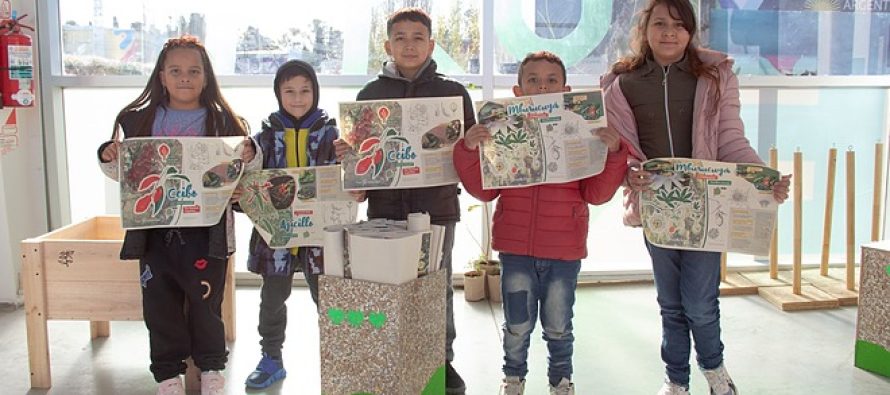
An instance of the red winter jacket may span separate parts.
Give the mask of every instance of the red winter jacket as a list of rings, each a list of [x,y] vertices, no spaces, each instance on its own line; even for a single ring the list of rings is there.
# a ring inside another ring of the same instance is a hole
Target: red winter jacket
[[[465,189],[476,198],[487,202],[499,197],[493,219],[493,249],[505,253],[549,259],[576,260],[587,257],[587,241],[589,213],[587,204],[599,205],[608,202],[621,184],[625,175],[628,150],[623,141],[619,151],[608,154],[604,170],[598,175],[584,179],[560,184],[546,184],[520,188],[482,190],[481,172],[478,148],[470,151],[460,139],[454,146],[453,158],[455,168]]]

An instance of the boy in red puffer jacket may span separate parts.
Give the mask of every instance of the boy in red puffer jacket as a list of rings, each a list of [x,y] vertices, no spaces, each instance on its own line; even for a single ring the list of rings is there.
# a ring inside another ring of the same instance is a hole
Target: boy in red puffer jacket
[[[610,148],[603,173],[588,178],[559,184],[549,184],[497,190],[483,190],[478,149],[479,143],[492,137],[486,125],[476,124],[466,132],[466,137],[454,145],[454,164],[462,183],[469,193],[483,201],[491,201],[499,197],[493,221],[493,248],[500,252],[503,305],[505,317],[503,346],[505,355],[503,369],[505,376],[502,386],[501,394],[522,394],[524,390],[529,340],[539,312],[550,355],[548,372],[551,394],[575,394],[571,380],[573,344],[572,324],[574,297],[581,259],[587,256],[586,242],[588,229],[588,204],[602,204],[608,202],[621,184],[626,170],[627,149],[614,129],[609,127],[592,131]],[[512,89],[516,96],[571,91],[566,84],[565,66],[559,58],[550,52],[542,51],[527,55],[519,69],[518,84]]]

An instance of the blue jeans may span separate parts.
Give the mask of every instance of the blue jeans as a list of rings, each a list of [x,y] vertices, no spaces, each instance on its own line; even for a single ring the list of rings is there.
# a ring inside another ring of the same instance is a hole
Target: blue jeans
[[[503,371],[506,376],[525,377],[528,371],[527,360],[530,337],[536,323],[540,305],[540,317],[543,330],[543,338],[547,343],[549,354],[548,375],[552,384],[564,377],[570,379],[572,374],[573,335],[572,328],[573,308],[578,275],[580,270],[580,260],[569,261],[546,259],[500,253],[499,257],[502,266],[501,283],[505,319],[503,348],[505,353]]]
[[[692,251],[661,248],[645,242],[651,256],[658,301],[662,318],[662,335],[661,356],[666,365],[666,373],[669,380],[675,384],[688,385],[690,373],[690,331],[695,342],[696,358],[701,369],[713,369],[722,364],[724,346],[720,337],[719,293],[720,275],[720,253],[714,252]]]

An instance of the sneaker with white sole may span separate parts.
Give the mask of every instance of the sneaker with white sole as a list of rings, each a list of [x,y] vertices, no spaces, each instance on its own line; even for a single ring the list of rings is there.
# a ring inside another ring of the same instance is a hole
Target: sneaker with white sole
[[[730,376],[728,374],[723,364],[714,369],[709,370],[701,369],[708,382],[710,389],[710,395],[738,395],[738,391]]]
[[[201,395],[224,395],[225,379],[221,371],[211,370],[202,372],[200,376],[201,388]]]
[[[657,394],[658,395],[689,395],[689,391],[688,386],[684,386],[667,380],[665,382]]]
[[[165,380],[159,383],[158,388],[157,395],[184,395],[186,394],[185,390],[181,376],[177,376],[172,378]]]
[[[550,395],[574,395],[575,393],[574,388],[574,384],[567,378],[563,377],[560,381],[557,386],[550,386]]]
[[[519,377],[515,376],[509,376],[505,377],[501,386],[500,395],[523,395],[524,393],[525,380]]]

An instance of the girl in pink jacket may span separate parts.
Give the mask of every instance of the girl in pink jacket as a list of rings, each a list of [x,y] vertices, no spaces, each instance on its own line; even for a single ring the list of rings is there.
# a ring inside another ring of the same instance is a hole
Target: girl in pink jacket
[[[740,105],[737,79],[731,69],[733,62],[727,55],[697,47],[695,11],[688,0],[651,0],[641,12],[632,47],[634,54],[615,63],[610,72],[601,79],[609,122],[630,146],[629,165],[625,181],[625,225],[641,226],[638,208],[640,192],[650,187],[650,174],[641,170],[639,164],[649,158],[681,157],[730,162],[762,163],[744,135],[744,126],[739,115]],[[695,340],[697,361],[709,384],[712,395],[736,395],[737,391],[723,364],[723,344],[720,337],[719,305],[720,253],[661,248],[644,241],[652,259],[658,301],[661,311],[663,336],[661,350],[667,377],[659,394],[688,394],[691,350],[690,333]],[[781,203],[787,198],[789,175],[774,185],[774,198]]]

